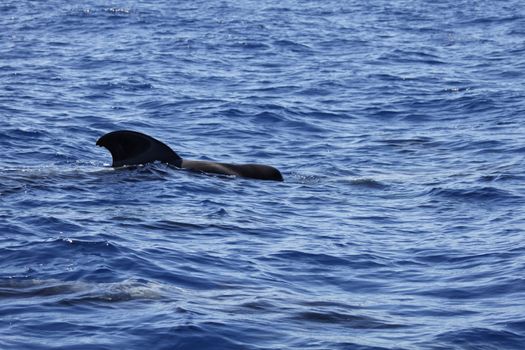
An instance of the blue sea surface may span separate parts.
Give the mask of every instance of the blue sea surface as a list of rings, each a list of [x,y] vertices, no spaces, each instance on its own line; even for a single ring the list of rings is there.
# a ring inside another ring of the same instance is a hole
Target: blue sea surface
[[[167,1],[26,1],[2,0],[0,10],[0,349],[259,349],[485,349],[525,349],[525,7],[522,1],[431,1],[427,0],[315,1]],[[138,130],[165,142],[184,158],[273,165],[282,171],[285,182],[262,181],[189,172],[158,163],[132,168],[111,169],[111,153],[94,145],[101,135],[119,129]]]

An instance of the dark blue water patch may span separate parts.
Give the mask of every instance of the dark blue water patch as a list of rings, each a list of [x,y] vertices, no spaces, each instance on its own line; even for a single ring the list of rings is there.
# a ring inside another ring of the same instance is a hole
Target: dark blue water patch
[[[31,216],[31,217],[21,217],[21,224],[29,226],[38,226],[41,233],[48,232],[54,234],[61,232],[73,233],[82,231],[82,227],[69,220],[52,216],[40,217]]]
[[[242,231],[243,234],[256,236],[266,234],[263,229],[256,227],[251,227],[235,226],[223,223],[210,223],[188,222],[181,222],[173,220],[163,220],[147,224],[131,220],[127,217],[123,218],[115,217],[114,220],[120,222],[118,226],[125,227],[136,227],[138,222],[140,227],[146,230],[151,230],[157,232],[184,234],[194,234],[195,231],[199,231],[199,234],[205,235],[208,233],[215,236],[220,235],[228,236],[221,232],[236,231]],[[223,207],[222,207],[218,212],[214,211],[206,216],[210,218],[222,218],[229,215]],[[191,240],[191,236],[186,238]],[[121,219],[125,219],[124,223]]]
[[[32,140],[37,139],[41,139],[45,137],[46,133],[42,130],[31,128],[25,129],[18,128],[12,129],[4,130],[0,136],[1,139],[17,140],[24,139],[28,139]]]
[[[348,179],[347,178],[337,181],[344,185],[346,184],[350,184],[351,186],[360,187],[367,189],[376,190],[384,190],[388,189],[389,185],[383,182],[374,179],[368,178],[354,178]]]
[[[66,267],[69,264],[75,264],[82,258],[86,256],[92,258],[114,253],[118,251],[116,247],[105,241],[87,241],[73,240],[66,238],[61,238],[42,242],[34,241],[20,244],[16,246],[2,247],[2,251],[8,262],[6,265],[6,273],[11,270],[20,273],[23,271],[34,271],[42,268],[45,270],[55,268],[52,266],[62,266]],[[26,252],[32,248],[30,247],[35,247],[35,254],[28,256]],[[59,268],[58,270],[62,273],[67,272]],[[33,261],[39,261],[36,265]]]
[[[466,95],[453,100],[449,105],[447,109],[452,112],[454,111],[461,110],[466,111],[470,113],[476,113],[487,112],[493,110],[497,106],[496,101],[488,97],[481,95]]]
[[[439,263],[440,264],[445,264],[460,267],[471,267],[471,264],[478,265],[482,265],[489,261],[497,261],[501,262],[506,260],[510,260],[517,255],[515,252],[506,252],[502,253],[486,252],[469,255],[463,255],[456,251],[450,251],[446,254],[436,254],[427,250],[414,250],[413,252],[417,261],[433,264]]]
[[[431,290],[418,292],[417,294],[427,296],[448,300],[478,300],[486,298],[490,299],[497,295],[504,295],[509,296],[520,292],[520,288],[523,288],[524,281],[519,279],[510,279],[502,283],[494,283],[480,287],[467,288],[463,287],[458,287],[438,288]]]
[[[24,226],[14,222],[13,223],[11,218],[15,216],[13,212],[6,212],[7,215],[3,215],[0,217],[3,221],[0,225],[0,229],[3,234],[2,240],[0,242],[0,246],[4,247],[9,245],[18,243],[20,239],[27,241],[33,239],[38,239],[38,235],[39,231],[36,230],[32,227]]]
[[[293,318],[299,321],[326,324],[330,324],[347,328],[362,329],[399,328],[405,327],[401,325],[390,324],[370,317],[345,314],[334,312],[324,313],[322,312],[308,311],[299,313],[295,316]]]
[[[427,136],[415,136],[410,138],[387,138],[376,141],[382,144],[380,147],[382,146],[402,148],[412,148],[417,149],[439,147],[444,143]]]
[[[285,261],[293,260],[298,265],[303,266],[300,268],[309,268],[313,270],[333,267],[334,268],[340,267],[342,266],[351,267],[355,269],[379,268],[385,265],[377,261],[377,258],[366,254],[355,255],[342,258],[343,257],[332,256],[324,254],[319,254],[296,251],[282,251],[273,255],[272,256],[272,260],[277,259]]]
[[[378,58],[379,60],[390,61],[403,64],[408,63],[412,64],[415,63],[421,63],[434,66],[446,64],[446,62],[439,59],[439,56],[428,53],[411,51],[396,49],[391,52]]]
[[[235,43],[230,46],[242,49],[243,53],[246,50],[258,52],[263,51],[269,50],[270,46],[267,44],[256,42],[237,42]]]
[[[468,25],[472,25],[483,24],[487,25],[496,24],[502,24],[502,23],[518,21],[523,20],[524,17],[521,15],[513,15],[511,16],[492,16],[473,19],[469,21],[464,22],[463,24]]]
[[[502,349],[519,349],[525,341],[523,336],[512,332],[487,328],[472,328],[467,328],[455,331],[451,331],[440,334],[436,337],[433,349],[446,349],[451,347],[462,349],[471,349],[482,348],[491,350]]]
[[[452,308],[448,305],[439,303],[436,305],[420,305],[406,306],[401,310],[397,310],[393,311],[394,314],[398,314],[404,317],[413,317],[417,318],[423,315],[426,317],[466,317],[474,317],[480,313],[475,310],[470,310],[466,308],[457,308],[459,307]]]
[[[429,191],[428,194],[433,197],[441,197],[459,201],[463,201],[477,203],[489,202],[512,201],[520,200],[522,198],[517,194],[494,187],[476,187],[478,188],[466,189],[456,189],[434,188]]]
[[[519,334],[523,334],[523,333],[525,330],[525,321],[517,321],[513,322],[506,322],[501,324],[501,326],[518,333]]]
[[[132,92],[143,90],[154,88],[152,84],[148,83],[141,82],[140,80],[134,79],[129,79],[124,82],[109,82],[90,86],[89,88],[98,91],[108,91],[115,90],[134,91]]]
[[[214,349],[218,348],[231,349],[245,349],[246,345],[242,341],[238,341],[236,334],[226,335],[222,335],[215,330],[222,325],[211,324],[198,326],[189,324],[191,325],[184,325],[169,327],[152,332],[148,335],[137,329],[134,331],[143,338],[154,340],[161,339],[155,346],[159,349],[192,349],[196,348],[203,349]],[[144,344],[149,343],[146,340]]]

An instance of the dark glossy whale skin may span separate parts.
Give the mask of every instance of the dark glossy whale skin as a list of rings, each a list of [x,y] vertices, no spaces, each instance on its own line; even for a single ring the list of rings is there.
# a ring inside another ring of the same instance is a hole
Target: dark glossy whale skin
[[[112,166],[117,167],[129,165],[136,165],[159,161],[180,168],[212,174],[231,175],[248,178],[263,180],[283,181],[282,175],[278,169],[267,165],[255,164],[231,164],[208,161],[190,160],[183,159],[167,145],[152,137],[139,132],[127,130],[121,130],[108,133],[104,135],[97,140],[96,145],[107,148],[111,153],[113,161]]]

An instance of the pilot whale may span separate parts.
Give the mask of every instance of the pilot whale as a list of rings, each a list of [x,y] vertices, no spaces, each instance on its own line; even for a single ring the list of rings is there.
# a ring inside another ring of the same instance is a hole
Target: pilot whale
[[[213,174],[232,175],[247,178],[266,180],[283,181],[283,178],[279,170],[271,166],[256,164],[232,164],[207,161],[191,160],[183,159],[174,151],[168,146],[155,138],[139,132],[127,130],[121,130],[108,133],[104,135],[97,140],[96,145],[107,148],[112,156],[112,167],[120,167],[130,165],[137,165],[149,163],[157,161],[169,164],[178,168]]]

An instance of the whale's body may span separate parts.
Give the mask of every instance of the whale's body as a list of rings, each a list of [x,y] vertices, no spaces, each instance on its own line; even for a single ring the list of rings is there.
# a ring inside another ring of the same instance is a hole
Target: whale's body
[[[232,175],[241,177],[265,180],[283,181],[283,177],[278,169],[267,165],[253,164],[231,164],[207,161],[191,160],[187,160],[182,158],[168,146],[155,138],[139,132],[126,130],[121,130],[108,133],[99,138],[96,144],[109,150],[112,156],[113,161],[112,166],[116,167],[145,164],[157,161],[169,164],[179,168],[213,174]]]

